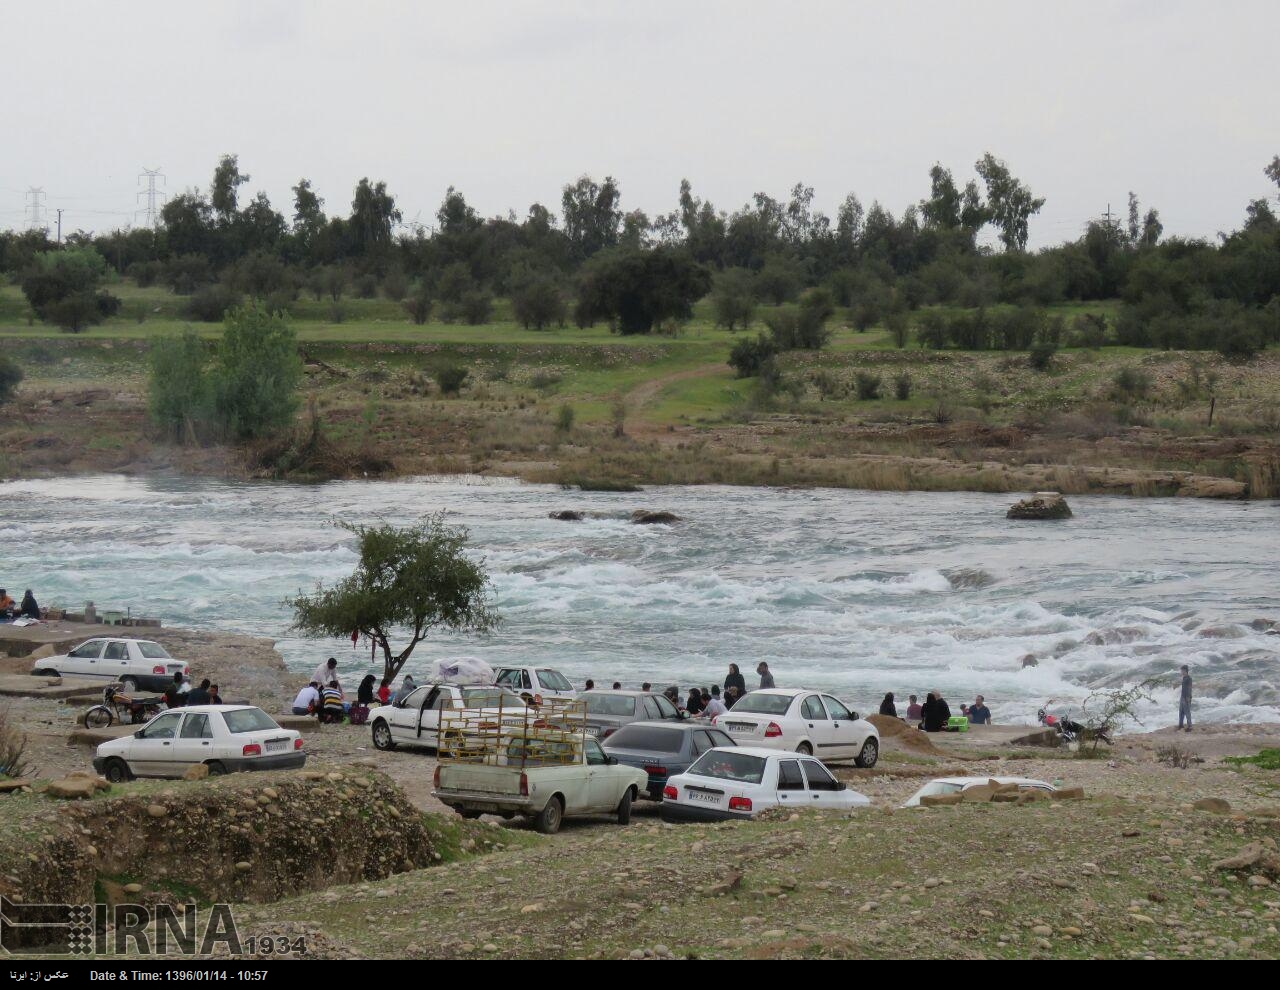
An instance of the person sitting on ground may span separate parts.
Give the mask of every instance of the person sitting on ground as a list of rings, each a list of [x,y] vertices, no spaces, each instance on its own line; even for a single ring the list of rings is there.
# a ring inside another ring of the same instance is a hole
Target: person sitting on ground
[[[185,706],[203,705],[209,704],[209,690],[211,683],[207,678],[202,680],[197,688],[193,689],[186,695]]]
[[[936,690],[930,693],[925,705],[924,722],[925,732],[936,732],[945,731],[951,715],[950,710],[940,691]]]
[[[909,703],[907,708],[906,717],[908,721],[918,721],[923,718],[922,711],[922,707],[918,702],[917,695],[909,695]]]
[[[38,620],[41,616],[40,609],[35,599],[31,590],[26,589],[19,611],[21,616]]]
[[[702,698],[704,707],[700,717],[710,719],[725,714],[728,710],[717,694],[703,693]]]
[[[410,694],[417,688],[411,676],[406,674],[402,681],[401,685],[395,694],[393,700],[392,704],[399,704]]]
[[[879,714],[882,715],[897,718],[897,712],[893,692],[888,692],[885,696],[879,708]]]
[[[184,678],[180,671],[173,674],[173,680],[164,691],[163,695],[167,708],[172,708],[184,706],[186,695],[182,690]]]
[[[13,618],[16,605],[13,598],[9,595],[5,589],[0,588],[0,618],[9,619]]]
[[[310,715],[315,713],[320,706],[321,699],[318,682],[312,681],[299,692],[292,703],[292,714],[297,715]]]
[[[685,704],[685,709],[690,716],[697,716],[702,712],[703,708],[701,693],[697,688],[691,689]]]
[[[341,681],[337,672],[338,663],[335,657],[330,657],[316,668],[311,679],[320,685],[326,685],[333,681]]]
[[[729,671],[724,681],[724,688],[727,696],[728,689],[732,688],[736,688],[738,693],[737,698],[746,693],[746,688],[745,679],[736,663],[731,663],[727,666]]]
[[[343,702],[343,696],[338,682],[334,679],[322,690],[322,697],[323,705],[321,717],[321,722],[328,724],[340,724],[345,714],[345,708]]]
[[[380,683],[377,692],[377,698],[382,705],[388,704],[391,697],[391,683],[389,678],[384,677]]]
[[[991,715],[990,711],[985,704],[984,696],[977,694],[974,704],[968,707],[966,714],[969,722],[976,725],[991,725]]]
[[[220,695],[219,686],[215,684],[211,684],[209,690],[209,699],[207,703],[211,705],[220,705],[224,704]]]
[[[357,704],[363,706],[367,707],[372,705],[374,696],[374,688],[375,678],[373,674],[369,674],[361,681],[357,691]]]
[[[766,662],[760,662],[757,668],[757,672],[760,677],[760,682],[759,686],[761,690],[775,688],[775,683],[774,678]]]

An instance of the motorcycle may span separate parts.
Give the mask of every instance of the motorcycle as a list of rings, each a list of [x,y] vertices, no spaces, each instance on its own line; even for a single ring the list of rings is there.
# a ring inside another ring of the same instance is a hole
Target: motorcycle
[[[1069,743],[1097,739],[1111,746],[1110,726],[1104,725],[1094,728],[1090,728],[1065,716],[1054,715],[1048,709],[1053,702],[1051,698],[1037,713],[1038,722],[1046,727],[1056,729],[1065,743]]]

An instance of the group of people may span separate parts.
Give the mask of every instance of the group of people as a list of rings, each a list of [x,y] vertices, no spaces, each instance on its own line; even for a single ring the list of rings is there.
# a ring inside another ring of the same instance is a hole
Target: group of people
[[[26,590],[20,605],[9,595],[6,589],[0,588],[0,622],[11,622],[18,618],[40,619],[41,611],[30,589]]]
[[[292,703],[291,710],[294,715],[314,715],[323,724],[338,724],[345,720],[358,725],[367,723],[369,711],[375,703],[383,705],[400,701],[418,687],[410,675],[405,675],[399,689],[393,693],[390,678],[385,677],[380,680],[373,674],[366,675],[358,685],[354,702],[349,702],[337,670],[337,658],[330,657],[318,666],[309,683],[300,690]]]
[[[730,710],[739,699],[748,693],[744,676],[736,663],[729,663],[723,686],[691,687],[686,696],[682,697],[680,688],[673,684],[661,692],[677,709],[695,717],[713,718]],[[775,681],[767,663],[761,661],[755,670],[760,679],[759,689],[775,688]],[[584,691],[596,690],[595,681],[589,678],[584,682]],[[649,681],[641,685],[641,691],[652,692],[653,686]],[[614,680],[611,690],[622,690],[622,683]]]
[[[168,708],[202,705],[220,705],[224,703],[220,695],[219,686],[213,683],[207,678],[202,679],[196,687],[192,688],[181,672],[176,672],[163,694],[164,701]]]
[[[909,701],[904,715],[899,716],[893,692],[887,693],[881,703],[879,714],[917,723],[918,728],[928,732],[946,731],[952,716],[950,708],[941,691],[936,689],[929,692],[924,703],[920,704],[916,695],[909,695]],[[991,714],[983,695],[977,695],[972,705],[961,704],[961,713],[971,725],[991,725]]]

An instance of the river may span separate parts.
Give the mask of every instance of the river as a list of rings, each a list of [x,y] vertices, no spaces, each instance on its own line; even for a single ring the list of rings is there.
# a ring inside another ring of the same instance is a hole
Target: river
[[[368,646],[300,640],[291,630],[284,597],[349,573],[355,560],[351,539],[332,520],[405,522],[438,510],[469,529],[476,553],[488,562],[502,624],[487,640],[434,636],[415,653],[409,670],[421,671],[440,656],[477,655],[494,665],[516,662],[555,666],[576,682],[721,683],[728,662],[738,662],[752,685],[757,662],[768,661],[780,685],[831,689],[863,711],[874,711],[882,696],[941,689],[954,707],[982,692],[998,721],[1028,721],[1049,697],[1077,705],[1094,688],[1155,676],[1161,680],[1143,718],[1154,728],[1176,715],[1176,669],[1188,662],[1196,679],[1197,715],[1201,721],[1280,721],[1280,638],[1250,626],[1258,618],[1280,619],[1277,561],[1280,503],[1072,497],[1075,519],[1057,523],[1006,522],[1007,495],[694,487],[653,488],[637,494],[581,493],[505,480],[449,478],[300,485],[100,476],[0,483],[0,526],[5,547],[0,579],[16,598],[30,586],[42,604],[130,609],[177,625],[244,632],[275,638],[290,667],[304,672],[332,653],[350,675],[370,670]],[[624,517],[639,507],[670,510],[684,520],[676,526],[636,526]],[[547,513],[567,507],[602,515],[579,523],[553,522]],[[1026,654],[1035,654],[1039,666],[1022,668]]]

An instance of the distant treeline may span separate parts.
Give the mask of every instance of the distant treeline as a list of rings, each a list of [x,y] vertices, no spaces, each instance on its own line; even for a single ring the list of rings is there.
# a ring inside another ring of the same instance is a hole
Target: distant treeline
[[[67,236],[62,250],[42,231],[0,233],[0,269],[20,280],[40,318],[74,329],[113,314],[116,305],[97,279],[111,268],[143,285],[162,284],[190,297],[189,316],[214,320],[247,295],[283,311],[304,292],[337,303],[346,295],[402,301],[408,319],[487,323],[495,296],[509,297],[517,320],[532,328],[607,320],[622,333],[642,333],[689,316],[694,301],[714,292],[718,321],[731,328],[751,322],[755,304],[789,304],[816,288],[857,327],[911,325],[924,346],[1004,347],[1029,335],[984,314],[1001,303],[1032,309],[1066,301],[1122,300],[1116,317],[1076,329],[1093,344],[1209,348],[1245,354],[1280,339],[1280,222],[1267,199],[1247,203],[1242,226],[1215,241],[1164,237],[1159,215],[1130,195],[1127,219],[1093,221],[1078,240],[1028,253],[1029,224],[1045,203],[990,153],[975,164],[976,177],[960,186],[945,166],[931,168],[928,196],[896,217],[877,201],[866,207],[850,193],[833,219],[813,208],[814,189],[797,183],[785,202],[761,193],[732,214],[717,209],[682,182],[676,210],[657,217],[622,209],[619,183],[584,176],[563,188],[558,216],[538,202],[519,217],[483,218],[450,186],[430,228],[403,228],[401,213],[384,183],[360,179],[347,216],[330,216],[308,180],[297,182],[291,217],[277,211],[262,192],[242,205],[239,191],[249,180],[233,154],[218,162],[208,193],[191,189],[165,203],[159,227]],[[979,246],[979,235],[990,229],[1000,249]],[[1264,170],[1280,187],[1280,156]],[[945,309],[907,317],[925,306]]]

